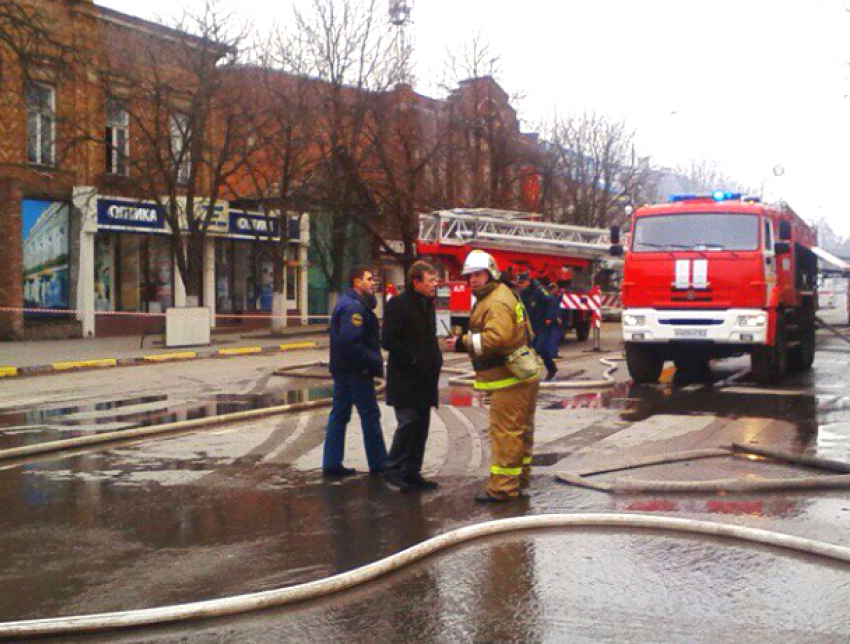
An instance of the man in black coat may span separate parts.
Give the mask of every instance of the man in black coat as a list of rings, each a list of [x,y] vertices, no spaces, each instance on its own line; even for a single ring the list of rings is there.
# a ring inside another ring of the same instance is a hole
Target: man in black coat
[[[436,270],[425,261],[417,261],[410,268],[407,287],[404,293],[393,298],[386,306],[382,334],[382,346],[388,353],[387,382],[386,392],[388,405],[394,407],[398,424],[384,469],[384,476],[387,483],[404,491],[415,489],[435,489],[438,484],[422,477],[421,470],[429,431],[431,407],[438,407],[438,382],[443,361],[436,333],[436,321],[434,305],[437,283]]]

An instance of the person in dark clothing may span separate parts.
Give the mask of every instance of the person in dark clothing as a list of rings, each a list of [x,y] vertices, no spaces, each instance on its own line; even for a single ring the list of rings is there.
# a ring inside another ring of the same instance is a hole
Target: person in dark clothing
[[[533,347],[542,359],[547,370],[547,380],[552,380],[557,372],[551,350],[551,333],[557,328],[553,313],[555,309],[552,305],[552,297],[540,285],[536,280],[531,279],[529,273],[520,273],[517,277],[517,284],[520,290],[521,299],[529,317],[534,335]]]
[[[385,466],[385,479],[387,483],[404,491],[414,489],[434,489],[439,485],[422,477],[421,470],[429,431],[431,407],[438,407],[438,382],[443,361],[436,333],[436,320],[434,304],[437,282],[435,268],[423,261],[417,261],[411,266],[408,277],[408,286],[404,293],[393,298],[386,306],[382,336],[382,347],[388,351],[387,404],[395,409],[398,424]]]
[[[350,287],[341,294],[332,314],[330,329],[330,370],[333,377],[333,404],[326,431],[323,459],[323,472],[325,476],[344,476],[356,473],[354,469],[343,466],[346,429],[351,417],[352,406],[356,406],[360,416],[370,473],[383,472],[386,451],[380,420],[380,411],[377,403],[374,379],[383,377],[383,360],[381,355],[379,323],[375,314],[374,277],[369,269],[357,267],[351,271]]]
[[[563,292],[555,281],[551,281],[548,290],[550,297],[550,312],[549,316],[552,321],[549,331],[549,355],[553,360],[559,358],[559,351],[562,338],[564,333],[563,328],[563,310],[561,307],[561,301],[563,296]]]

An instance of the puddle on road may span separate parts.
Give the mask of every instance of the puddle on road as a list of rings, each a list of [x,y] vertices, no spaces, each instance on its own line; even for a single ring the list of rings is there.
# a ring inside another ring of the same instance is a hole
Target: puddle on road
[[[588,530],[548,531],[494,537],[462,545],[356,589],[309,603],[241,615],[222,621],[203,621],[74,640],[118,644],[198,644],[216,640],[224,630],[233,641],[340,642],[367,644],[378,641],[443,642],[598,642],[603,641],[757,643],[781,640],[786,643],[846,641],[850,628],[846,607],[850,597],[845,567],[822,560],[731,542],[655,532],[619,532]]]
[[[76,406],[51,409],[36,408],[0,414],[0,449],[39,443],[107,431],[117,431],[181,421],[215,417],[236,412],[260,409],[321,399],[332,396],[332,385],[255,394],[216,394],[208,401],[168,404],[169,395],[161,395],[102,401]],[[160,409],[110,414],[101,413],[139,405],[153,405],[164,403]],[[99,414],[93,418],[74,418],[80,414],[90,414],[94,412]],[[116,423],[124,426],[115,427]]]

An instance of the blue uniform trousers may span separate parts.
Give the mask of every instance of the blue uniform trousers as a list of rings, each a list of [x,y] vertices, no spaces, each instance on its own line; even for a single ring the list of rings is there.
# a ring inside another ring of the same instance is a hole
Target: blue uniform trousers
[[[345,448],[345,440],[347,425],[351,418],[352,407],[356,406],[360,418],[369,468],[374,472],[382,471],[387,454],[380,421],[380,412],[377,402],[373,377],[357,374],[334,375],[333,404],[327,425],[323,459],[323,470],[335,470],[342,466]]]

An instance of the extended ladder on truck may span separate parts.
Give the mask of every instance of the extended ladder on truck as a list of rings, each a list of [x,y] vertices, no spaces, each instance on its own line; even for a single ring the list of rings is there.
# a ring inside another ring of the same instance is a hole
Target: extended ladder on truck
[[[593,259],[601,259],[609,254],[611,243],[609,230],[535,221],[529,213],[483,209],[455,209],[420,215],[419,243],[484,249],[503,248],[531,253],[538,251],[546,254]]]
[[[587,339],[592,308],[581,304],[581,300],[588,297],[596,274],[610,258],[611,239],[609,230],[539,221],[539,215],[513,211],[480,208],[446,210],[420,215],[418,248],[421,255],[439,259],[445,280],[444,297],[438,297],[438,304],[449,311],[453,325],[469,313],[470,295],[461,280],[460,271],[464,258],[473,249],[484,250],[494,255],[502,270],[529,271],[534,275],[556,280],[558,271],[576,271],[570,274],[570,297],[562,299],[562,307],[565,311],[565,329],[575,329],[580,339]],[[578,284],[580,276],[586,283]]]

